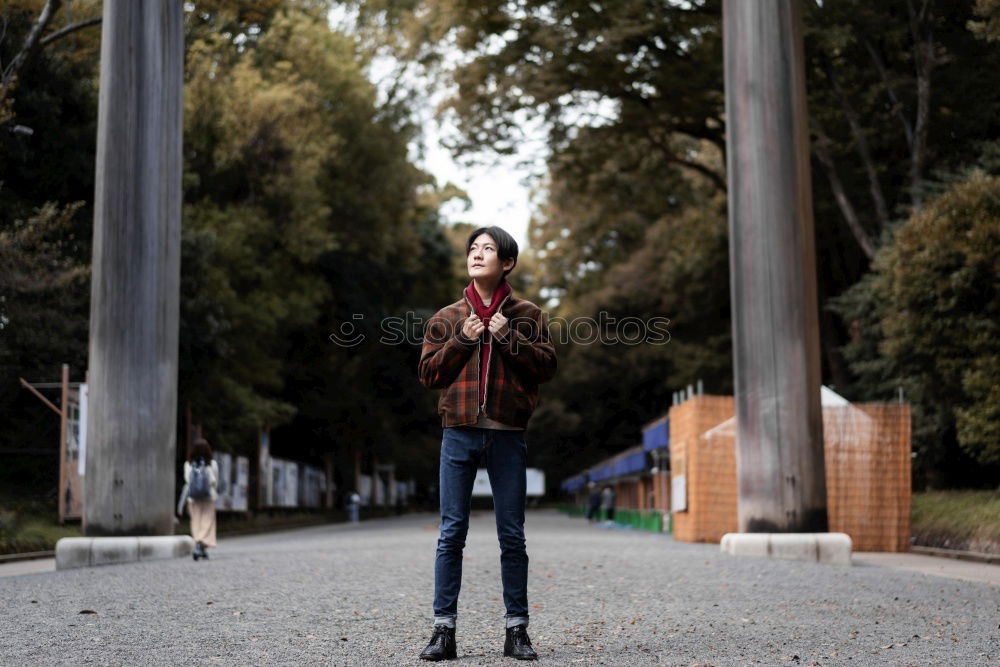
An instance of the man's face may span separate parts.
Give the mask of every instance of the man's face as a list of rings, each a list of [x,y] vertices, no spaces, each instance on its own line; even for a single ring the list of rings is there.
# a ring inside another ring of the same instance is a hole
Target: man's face
[[[502,263],[497,253],[496,243],[490,235],[485,233],[478,236],[471,245],[467,258],[467,268],[471,278],[487,282],[498,282],[503,275],[504,271],[512,267],[515,259],[509,259]]]

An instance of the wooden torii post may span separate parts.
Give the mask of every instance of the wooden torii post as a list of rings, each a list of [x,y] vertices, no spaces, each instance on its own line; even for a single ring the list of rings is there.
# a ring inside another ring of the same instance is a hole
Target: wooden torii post
[[[183,46],[182,3],[178,0],[104,0],[97,148],[89,360],[90,402],[83,530],[86,536],[172,534],[176,447],[182,142]]]
[[[820,395],[819,335],[808,124],[799,0],[724,0],[723,13],[730,249],[736,398],[739,531],[746,533],[826,532],[827,520]]]

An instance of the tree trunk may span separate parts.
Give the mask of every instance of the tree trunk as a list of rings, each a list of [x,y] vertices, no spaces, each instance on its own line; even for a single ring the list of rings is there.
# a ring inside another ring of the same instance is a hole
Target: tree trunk
[[[826,144],[827,138],[817,129],[817,140],[813,147],[813,151],[825,170],[833,193],[839,209],[852,234],[869,260],[874,258],[876,251],[875,244],[864,229],[840,179],[838,171]]]
[[[826,61],[827,74],[831,85],[839,99],[845,116],[848,121],[858,154],[864,166],[869,183],[869,189],[880,225],[883,230],[888,223],[888,211],[879,181],[875,164],[870,151],[865,133],[860,120],[847,95],[839,83],[832,60],[827,56]]]

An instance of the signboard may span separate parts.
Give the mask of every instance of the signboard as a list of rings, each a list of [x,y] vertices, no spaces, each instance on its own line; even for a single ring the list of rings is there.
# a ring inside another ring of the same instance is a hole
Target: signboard
[[[259,432],[258,489],[258,507],[312,507],[317,508],[322,506],[322,499],[327,487],[326,473],[318,468],[295,461],[274,458],[270,452],[270,434],[268,429],[262,427]],[[230,493],[229,508],[233,511],[247,511],[247,481],[249,477],[249,460],[238,456],[230,474]]]
[[[683,439],[678,443],[672,443],[670,448],[671,464],[671,512],[687,511],[686,496],[686,444]]]
[[[545,495],[545,477],[544,473],[541,469],[527,468],[526,473],[527,490],[525,494],[529,497],[540,497]]]
[[[231,503],[231,487],[232,465],[232,459],[231,454],[215,452],[214,457],[218,470],[216,507],[217,511],[226,511],[230,509]]]
[[[318,508],[322,506],[322,499],[326,489],[326,473],[315,467],[307,465],[301,465],[299,471],[299,482],[298,486],[299,500],[299,505],[303,507]]]
[[[526,471],[526,495],[529,497],[540,497],[545,495],[545,476],[542,470],[529,467]],[[492,497],[492,492],[487,469],[478,469],[474,482],[472,495],[475,497]]]
[[[269,431],[264,428],[259,429],[258,446],[258,496],[257,503],[258,507],[270,506],[274,504],[270,450],[269,447]]]
[[[77,389],[69,388],[67,392],[65,447],[64,458],[60,466],[60,490],[63,495],[62,499],[60,520],[81,518],[83,513],[83,481],[85,465],[87,414],[87,384],[81,384]]]
[[[296,507],[298,504],[298,483],[299,467],[296,462],[288,461],[284,461],[284,485],[283,492],[280,496],[276,498],[276,504],[285,507]]]
[[[360,475],[359,482],[360,487],[357,491],[361,499],[361,506],[367,506],[371,503],[372,487],[372,478],[368,475]]]
[[[681,474],[673,476],[671,487],[671,511],[683,511],[687,510],[686,503],[686,475]]]
[[[472,497],[492,497],[492,492],[487,469],[478,469],[473,486]]]
[[[78,418],[77,441],[79,453],[78,458],[78,476],[83,477],[85,473],[87,422],[89,390],[87,383],[81,383],[78,390],[79,407],[78,410]]]
[[[245,457],[234,457],[227,453],[215,453],[214,457],[219,471],[216,506],[217,511],[246,512],[248,508],[249,460]]]
[[[233,487],[231,510],[238,512],[246,512],[249,508],[248,498],[249,480],[249,459],[245,457],[236,457],[235,483]]]
[[[270,461],[271,477],[272,482],[271,489],[272,505],[280,507],[296,507],[298,503],[298,463],[272,457]]]

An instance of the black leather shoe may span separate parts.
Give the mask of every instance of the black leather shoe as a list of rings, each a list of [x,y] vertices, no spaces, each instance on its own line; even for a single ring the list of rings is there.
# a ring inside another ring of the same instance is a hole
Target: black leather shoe
[[[428,645],[419,656],[422,660],[437,661],[451,659],[457,658],[457,650],[455,634],[455,628],[450,628],[443,625],[435,625],[433,635]]]
[[[533,650],[525,625],[518,625],[506,629],[506,638],[504,646],[504,657],[513,657],[520,660],[535,660],[538,658],[537,653]]]

